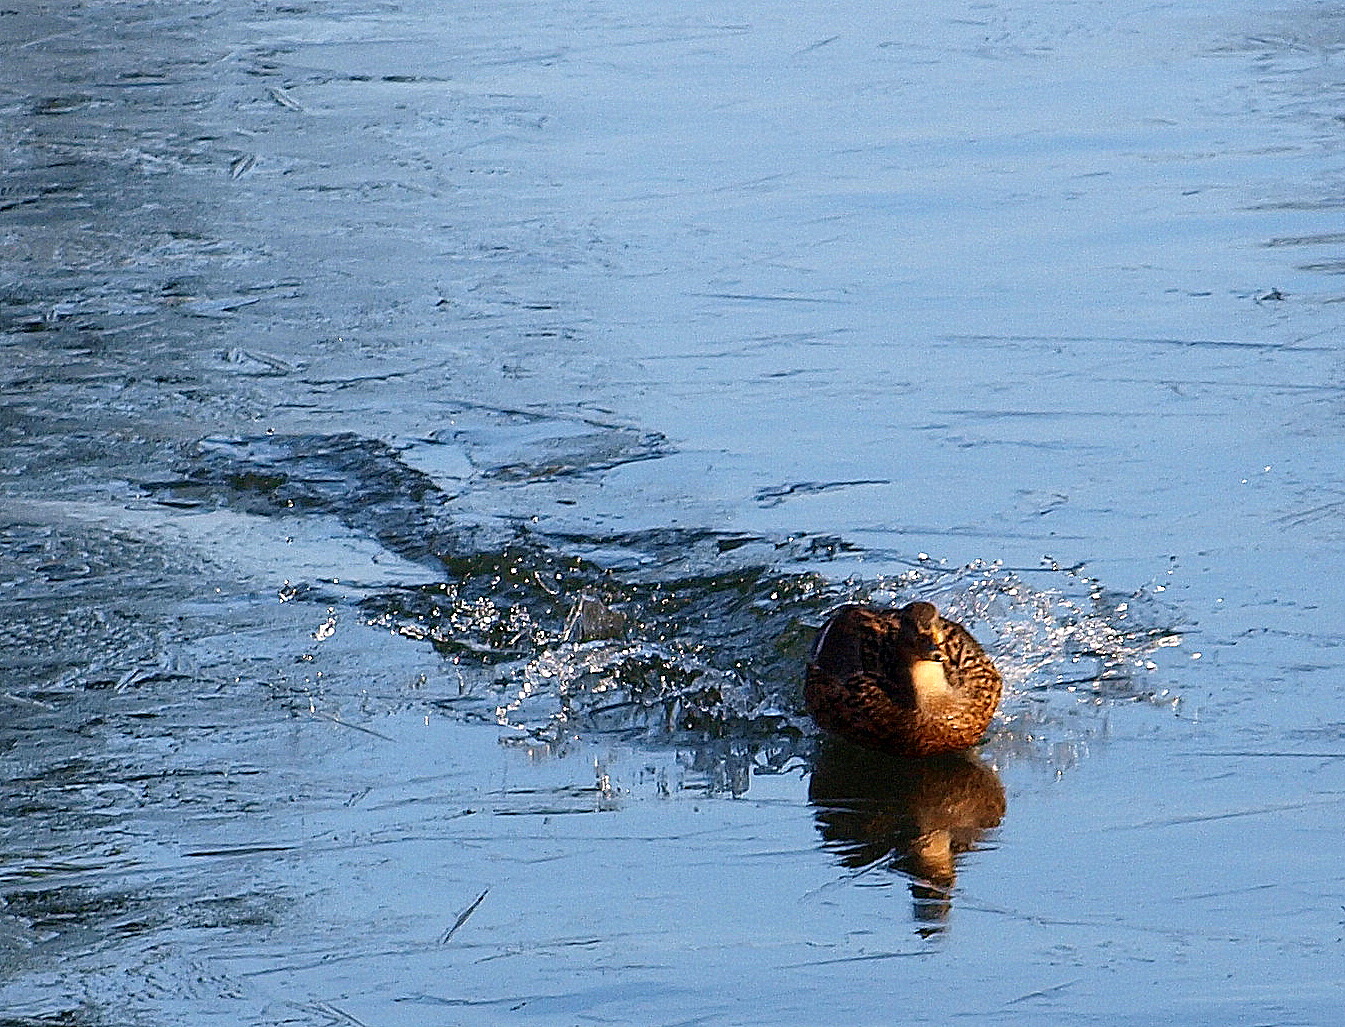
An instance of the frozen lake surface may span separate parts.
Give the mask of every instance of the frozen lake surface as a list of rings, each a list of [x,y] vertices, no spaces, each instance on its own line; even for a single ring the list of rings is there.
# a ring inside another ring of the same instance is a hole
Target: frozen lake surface
[[[1345,359],[1345,13],[1326,3],[1026,3],[714,5],[154,2],[57,7],[13,0],[0,9],[0,641],[0,1025],[886,1024],[890,1023],[1329,1024],[1345,1009]],[[986,744],[965,758],[897,766],[818,739],[800,708],[802,655],[828,609],[846,599],[901,602],[929,598],[972,627],[1004,669],[1008,693]]]

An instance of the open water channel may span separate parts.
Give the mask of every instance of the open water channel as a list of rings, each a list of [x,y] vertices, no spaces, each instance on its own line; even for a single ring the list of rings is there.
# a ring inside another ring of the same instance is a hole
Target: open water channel
[[[0,1025],[203,1024],[1330,1024],[1345,1006],[1345,7],[1328,2],[690,3],[377,1],[3,2],[0,34]],[[975,630],[1005,670],[1008,694],[986,743],[969,757],[902,767],[818,740],[801,709],[801,660],[813,631],[838,601],[932,599]]]

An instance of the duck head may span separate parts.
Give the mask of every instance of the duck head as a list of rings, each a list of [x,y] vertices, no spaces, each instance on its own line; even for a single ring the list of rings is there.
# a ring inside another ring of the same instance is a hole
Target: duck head
[[[900,621],[897,637],[898,645],[911,660],[941,662],[941,649],[944,639],[942,620],[934,604],[922,601],[908,604],[897,611]]]

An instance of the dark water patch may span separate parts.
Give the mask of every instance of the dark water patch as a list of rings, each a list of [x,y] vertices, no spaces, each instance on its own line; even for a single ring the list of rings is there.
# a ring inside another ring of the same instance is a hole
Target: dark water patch
[[[233,857],[283,853],[295,851],[297,847],[292,845],[250,845],[218,849],[208,849],[194,850],[183,853],[183,858],[204,858]]]
[[[117,1023],[116,1015],[110,1012],[105,1014],[84,1006],[29,1016],[20,1016],[0,1015],[0,1027],[105,1027]]]
[[[1126,345],[1201,350],[1218,350],[1222,349],[1285,352],[1333,352],[1332,347],[1307,345],[1298,342],[1194,338],[1062,336],[1003,335],[981,335],[977,336],[953,336],[948,338],[1007,344],[1023,343],[1049,345],[1086,345],[1103,346]]]
[[[892,483],[886,479],[857,479],[857,480],[826,482],[795,482],[760,490],[755,497],[758,504],[764,507],[772,507],[780,505],[788,499],[797,496],[813,495],[852,487],[870,485],[887,485]]]
[[[197,443],[189,455],[185,479],[146,483],[153,491],[167,490],[181,498],[196,491],[203,501],[264,515],[291,512],[297,514],[345,511],[373,522],[388,515],[390,506],[398,510],[429,507],[442,496],[435,482],[402,463],[391,445],[349,433],[337,435],[269,436],[250,438],[209,438]]]
[[[1262,245],[1268,248],[1293,247],[1321,245],[1339,245],[1345,242],[1345,233],[1333,232],[1335,233],[1321,233],[1299,236],[1286,236],[1276,237],[1266,240]]]
[[[1297,270],[1322,274],[1336,275],[1345,274],[1345,260],[1331,260],[1327,261],[1316,261],[1297,265]]]
[[[117,934],[143,933],[153,929],[145,917],[154,915],[152,901],[141,892],[96,890],[80,886],[67,887],[7,891],[3,897],[3,913],[21,920],[25,930],[49,941],[61,935],[95,928]]]
[[[423,560],[433,553],[428,541],[436,536],[437,513],[449,498],[429,476],[404,464],[389,444],[347,433],[335,435],[271,436],[248,438],[207,438],[189,447],[177,464],[179,475],[141,482],[141,486],[161,502],[174,507],[204,509],[225,508],[256,516],[296,517],[326,514],[356,525],[402,556]]]
[[[843,304],[849,302],[845,299],[836,297],[802,296],[740,293],[693,293],[693,295],[705,298],[746,302],[773,303],[826,304]]]
[[[366,533],[407,559],[475,557],[513,533],[512,526],[464,523],[449,516],[445,506],[461,492],[531,484],[598,473],[626,463],[656,458],[668,452],[663,436],[581,417],[542,415],[463,404],[449,407],[449,426],[398,446],[352,433],[210,437],[186,447],[172,464],[176,473],[140,482],[157,501],[180,508],[227,508],[264,516],[329,514]],[[257,365],[258,359],[245,355],[242,360]],[[490,535],[490,543],[477,537],[483,531]]]

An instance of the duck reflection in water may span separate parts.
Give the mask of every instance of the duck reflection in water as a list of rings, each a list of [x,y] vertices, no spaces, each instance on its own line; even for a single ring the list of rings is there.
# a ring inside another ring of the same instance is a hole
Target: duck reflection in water
[[[808,789],[817,824],[828,849],[836,853],[842,866],[861,871],[883,866],[910,876],[915,916],[925,934],[938,933],[951,910],[957,856],[976,848],[987,832],[1000,824],[1006,809],[1005,792],[996,772],[970,751],[919,758],[905,758],[871,752],[834,737],[823,741]]]

